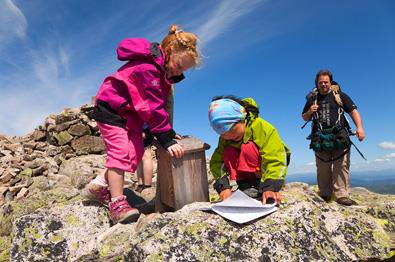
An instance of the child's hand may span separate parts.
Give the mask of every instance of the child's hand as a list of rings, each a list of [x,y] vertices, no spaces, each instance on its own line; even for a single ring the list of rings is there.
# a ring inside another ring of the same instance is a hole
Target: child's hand
[[[182,139],[182,136],[178,134],[177,133],[174,137],[174,138],[179,140]]]
[[[222,201],[231,196],[232,193],[230,189],[226,189],[220,192],[220,197],[221,201]]]
[[[278,204],[282,203],[281,202],[281,198],[282,198],[280,193],[278,192],[269,191],[265,191],[264,193],[263,191],[262,198],[262,203],[265,204],[266,204],[266,203],[268,199],[272,199]]]
[[[175,144],[174,144],[167,148],[167,150],[170,154],[173,157],[180,158],[182,157],[184,153],[184,149],[182,144],[177,144],[179,143]]]

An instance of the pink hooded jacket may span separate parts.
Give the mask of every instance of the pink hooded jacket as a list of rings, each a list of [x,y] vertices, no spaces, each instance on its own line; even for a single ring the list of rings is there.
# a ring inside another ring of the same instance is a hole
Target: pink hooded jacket
[[[136,132],[141,132],[143,122],[148,124],[149,128],[152,133],[163,133],[173,131],[169,121],[169,117],[165,109],[166,100],[173,81],[167,79],[164,67],[165,61],[164,54],[158,43],[151,43],[145,39],[139,38],[129,38],[122,41],[117,49],[118,59],[122,61],[129,61],[113,74],[106,78],[100,88],[96,96],[96,106],[101,103],[104,103],[106,107],[109,106],[109,111],[120,116],[122,120],[133,122],[134,123],[126,123],[129,128]],[[98,122],[105,122],[98,118]]]

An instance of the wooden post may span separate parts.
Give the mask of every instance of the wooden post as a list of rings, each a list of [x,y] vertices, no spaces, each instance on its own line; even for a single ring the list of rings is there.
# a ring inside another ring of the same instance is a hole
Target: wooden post
[[[156,199],[160,200],[160,203],[156,202],[159,206],[156,206],[156,211],[161,212],[180,209],[185,205],[194,202],[206,202],[209,198],[207,173],[205,151],[211,147],[209,145],[192,136],[188,136],[178,141],[184,145],[184,155],[181,159],[172,158],[166,150],[162,148],[158,148],[158,158],[157,185],[161,189],[157,192]]]
[[[172,210],[172,208],[162,203],[161,198],[161,186],[159,182],[159,172],[157,172],[156,194],[155,201],[155,211],[161,213]],[[174,102],[174,84],[172,84],[172,85],[166,100],[165,109],[168,114],[169,118],[169,123],[170,121],[171,126],[173,126],[173,122]],[[158,150],[157,153],[158,159],[159,157],[159,151],[160,145],[157,145]],[[158,160],[158,164],[159,166],[159,162]]]

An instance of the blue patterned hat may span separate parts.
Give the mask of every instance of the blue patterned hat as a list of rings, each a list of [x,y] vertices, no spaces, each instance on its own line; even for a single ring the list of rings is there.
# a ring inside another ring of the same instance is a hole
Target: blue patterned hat
[[[233,125],[245,119],[246,115],[246,109],[234,100],[225,98],[226,99],[221,99],[213,101],[209,104],[208,116],[210,124],[216,133],[221,135],[230,130]]]

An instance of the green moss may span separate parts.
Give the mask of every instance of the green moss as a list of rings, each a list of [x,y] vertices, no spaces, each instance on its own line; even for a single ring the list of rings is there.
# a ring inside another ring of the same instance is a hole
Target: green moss
[[[33,195],[27,198],[22,199],[16,202],[11,202],[13,210],[12,214],[14,218],[18,218],[24,215],[29,214],[35,211],[40,208],[45,208],[50,206],[53,202],[60,203],[71,203],[77,201],[73,198],[69,199],[65,196],[65,192],[66,188],[55,188],[49,191],[40,192],[40,194]]]
[[[56,243],[60,242],[64,239],[61,234],[54,234],[50,237],[50,241]]]
[[[72,134],[71,136],[67,131],[63,131],[57,134],[54,134],[55,139],[57,140],[59,145],[61,146],[66,144],[70,142],[73,138]]]
[[[387,219],[383,219],[378,218],[374,219],[376,220],[377,224],[384,228],[385,228],[386,224],[387,226],[389,222]]]
[[[285,224],[288,229],[289,229],[288,234],[290,234],[293,239],[296,240],[298,236],[297,235],[296,231],[294,229],[294,221],[292,219],[286,218],[284,222],[286,222],[283,224]]]
[[[79,247],[78,241],[77,243],[72,243],[71,245],[71,249],[74,251],[76,251]]]
[[[32,244],[32,239],[30,238],[24,238],[22,242],[19,245],[19,251],[23,252],[27,252],[26,251],[29,246],[30,248]]]
[[[19,175],[28,177],[32,177],[33,175],[33,170],[30,168],[25,168],[24,170],[19,173]]]
[[[74,226],[78,225],[78,218],[76,216],[72,215],[68,215],[66,218],[66,223],[70,225]]]
[[[209,197],[209,202],[213,203],[214,202],[218,202],[220,199],[219,195],[217,194],[210,194]]]
[[[184,232],[195,236],[203,229],[208,227],[208,224],[204,222],[202,223],[188,224],[184,226],[181,228]]]
[[[147,262],[151,262],[162,261],[164,260],[164,258],[161,253],[156,253],[149,255],[146,259],[145,261]]]
[[[221,238],[219,240],[219,244],[222,248],[228,241],[224,236],[221,236]]]
[[[193,248],[192,251],[196,256],[198,261],[211,261],[212,255],[214,252],[214,250],[210,247],[206,245],[208,244],[203,244],[203,245],[196,248]]]
[[[105,239],[101,241],[102,248],[100,252],[99,251],[100,257],[104,259],[108,257],[112,257],[114,255],[114,251],[115,253],[120,249],[125,250],[129,248],[130,246],[130,235],[125,233],[120,233],[116,234],[112,234],[111,237]]]
[[[110,246],[108,245],[103,245],[103,246],[99,253],[99,256],[102,258],[106,257],[110,251]]]
[[[4,236],[6,237],[0,237],[0,262],[10,261],[10,256],[11,238],[8,236]]]
[[[25,235],[25,239],[27,237],[35,238],[33,239],[38,239],[42,238],[42,235],[37,232],[37,231],[38,230],[33,227],[26,227],[28,228],[24,228],[23,233]]]
[[[390,237],[384,232],[380,230],[373,230],[373,237],[378,244],[379,242],[379,246],[381,247],[385,247],[387,246],[389,247],[391,242]]]
[[[10,213],[9,215],[1,216],[0,217],[0,236],[7,236],[11,234],[12,228],[13,217]]]

